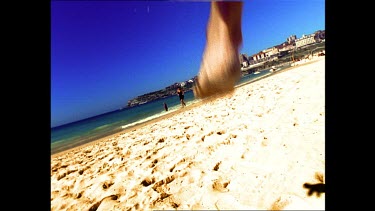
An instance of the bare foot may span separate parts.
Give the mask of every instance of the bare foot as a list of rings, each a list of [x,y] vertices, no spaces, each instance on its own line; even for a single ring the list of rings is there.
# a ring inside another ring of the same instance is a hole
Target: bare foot
[[[216,94],[233,91],[236,83],[240,78],[240,64],[238,55],[237,51],[232,49],[230,50],[219,49],[215,50],[209,50],[209,49],[205,51],[198,77],[195,85],[193,89],[195,96],[199,98],[204,98]]]
[[[229,92],[233,91],[236,83],[240,78],[241,74],[240,70],[239,49],[242,43],[241,21],[242,7],[242,2],[221,2],[213,1],[211,4],[211,9],[210,18],[207,27],[207,40],[200,69],[196,83],[193,89],[194,95],[198,98],[203,98],[211,96],[215,94]]]

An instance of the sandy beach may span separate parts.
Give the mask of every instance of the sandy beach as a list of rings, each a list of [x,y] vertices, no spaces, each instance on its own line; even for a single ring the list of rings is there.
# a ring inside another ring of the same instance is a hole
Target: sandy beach
[[[184,109],[177,113],[149,123],[56,155],[51,155],[51,210],[179,210],[234,210],[325,210],[325,192],[309,192],[310,184],[320,188],[325,179],[325,57],[321,56],[305,63],[300,63],[288,69],[258,81],[238,87],[232,95],[222,97]]]

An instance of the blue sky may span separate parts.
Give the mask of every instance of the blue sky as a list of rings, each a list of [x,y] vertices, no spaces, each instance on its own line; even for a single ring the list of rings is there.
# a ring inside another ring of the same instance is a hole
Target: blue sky
[[[51,1],[51,128],[60,125],[116,110],[127,105],[127,101],[137,96],[150,92],[162,89],[176,82],[185,81],[197,75],[202,57],[205,41],[205,32],[210,6],[210,1],[55,1]],[[240,52],[249,56],[267,48],[283,43],[291,35],[296,35],[298,39],[304,34],[309,34],[319,30],[325,30],[325,0],[251,0],[244,2],[242,21],[243,45]]]

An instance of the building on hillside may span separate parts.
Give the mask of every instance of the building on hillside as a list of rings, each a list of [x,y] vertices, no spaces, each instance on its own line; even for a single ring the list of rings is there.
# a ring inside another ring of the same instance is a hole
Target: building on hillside
[[[292,35],[287,37],[286,41],[278,45],[268,48],[257,53],[247,57],[247,64],[245,58],[245,54],[241,54],[240,59],[242,69],[246,65],[250,66],[254,66],[254,65],[258,66],[265,62],[269,61],[276,60],[281,57],[292,51],[296,48],[300,48],[312,44],[325,41],[325,30],[320,30],[308,35],[303,35],[298,39],[296,35]]]
[[[325,41],[325,30],[319,30],[311,34],[307,35],[302,35],[302,37],[298,39],[296,39],[295,43],[296,43],[295,47],[298,48],[308,45],[316,43],[323,42]]]
[[[294,44],[296,39],[297,39],[296,35],[292,35],[287,38],[287,43],[290,44]]]
[[[324,42],[325,40],[325,30],[319,30],[315,32],[314,38],[317,43]]]
[[[266,54],[262,51],[249,57],[249,61],[250,65],[258,63],[264,61],[266,57]]]
[[[295,43],[296,43],[295,47],[298,48],[308,45],[312,44],[316,42],[314,38],[315,37],[315,33],[311,33],[313,34],[305,35],[303,34],[301,38],[297,39],[296,39]]]
[[[295,45],[295,43],[294,42],[290,43],[288,42],[289,41],[285,42],[281,44],[276,46],[278,49],[278,55],[281,56],[279,55],[285,52],[289,52],[294,49]]]
[[[242,54],[239,56],[241,67],[241,68],[245,68],[249,66],[249,62],[248,57],[246,54]]]
[[[268,48],[262,51],[265,53],[266,57],[271,57],[278,54],[278,50],[277,47],[273,46],[273,47]]]

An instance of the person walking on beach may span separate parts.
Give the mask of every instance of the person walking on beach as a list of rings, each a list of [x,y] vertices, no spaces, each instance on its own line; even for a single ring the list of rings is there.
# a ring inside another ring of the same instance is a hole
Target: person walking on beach
[[[236,83],[240,78],[241,74],[239,56],[239,50],[242,44],[242,34],[241,23],[243,2],[239,1],[211,1],[209,18],[206,30],[206,42],[200,68],[197,79],[193,88],[194,95],[198,98],[203,98],[211,96],[218,93],[225,93],[233,91]]]
[[[168,107],[166,103],[164,101],[163,105],[164,103],[164,107],[165,111],[168,111]]]
[[[181,87],[178,87],[177,89],[177,93],[179,97],[181,104],[182,107],[186,106],[185,102],[184,101],[184,92]]]

